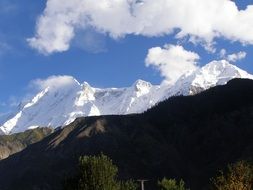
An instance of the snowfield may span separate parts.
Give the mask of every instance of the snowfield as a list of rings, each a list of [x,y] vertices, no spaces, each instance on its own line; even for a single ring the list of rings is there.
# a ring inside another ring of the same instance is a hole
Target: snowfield
[[[136,113],[140,113],[155,105],[157,103],[172,96],[179,95],[189,95],[197,93],[217,85],[221,85],[225,84],[230,80],[234,78],[246,78],[253,79],[253,76],[235,66],[230,64],[226,60],[214,61],[195,71],[182,76],[172,85],[171,84],[153,85],[151,83],[141,80],[137,80],[132,86],[124,88],[111,88],[101,89],[92,87],[86,82],[80,84],[75,78],[68,76],[64,76],[64,81],[62,76],[46,86],[27,103],[18,108],[7,116],[0,116],[0,133],[4,134],[8,134],[20,132],[41,126],[46,127],[46,126],[55,128],[61,126],[67,125],[73,121],[78,117],[87,116],[110,115],[118,115]]]

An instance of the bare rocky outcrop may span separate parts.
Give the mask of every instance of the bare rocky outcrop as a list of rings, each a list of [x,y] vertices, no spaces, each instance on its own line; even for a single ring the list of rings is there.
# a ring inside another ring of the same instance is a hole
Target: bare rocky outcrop
[[[41,140],[46,136],[50,134],[53,130],[50,128],[36,128],[38,129],[33,129],[20,133],[18,133],[10,135],[0,135],[0,160],[4,159],[15,153],[16,153],[22,150],[31,144],[35,143]]]

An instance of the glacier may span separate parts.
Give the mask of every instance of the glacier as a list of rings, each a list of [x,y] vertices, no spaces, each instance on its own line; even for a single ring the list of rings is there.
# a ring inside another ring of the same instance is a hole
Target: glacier
[[[244,78],[253,79],[253,75],[249,74],[245,71],[235,66],[224,60],[211,62],[196,70],[188,73],[182,76],[173,84],[162,83],[161,85],[152,85],[151,83],[141,80],[137,80],[132,86],[123,88],[107,88],[103,89],[90,86],[87,82],[79,83],[74,77],[64,75],[64,82],[58,82],[44,86],[42,90],[38,93],[30,100],[17,108],[7,116],[0,117],[0,134],[10,134],[20,132],[38,127],[50,127],[55,128],[67,125],[72,122],[78,117],[88,116],[111,115],[122,115],[136,113],[140,113],[145,111],[159,102],[164,100],[172,96],[185,95],[190,95],[195,94],[214,86],[219,85],[223,85],[233,78]],[[60,81],[63,77],[59,77]]]

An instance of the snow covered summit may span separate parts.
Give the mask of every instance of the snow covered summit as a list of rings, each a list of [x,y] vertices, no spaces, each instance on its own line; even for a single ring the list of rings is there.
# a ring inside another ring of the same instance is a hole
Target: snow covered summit
[[[253,79],[253,76],[224,60],[220,61],[214,61],[195,71],[182,76],[176,81],[174,85],[152,85],[151,83],[141,80],[137,80],[132,86],[124,88],[109,88],[103,89],[91,87],[87,82],[80,84],[77,80],[72,77],[68,76],[51,77],[40,85],[41,89],[39,93],[34,96],[29,102],[17,109],[6,118],[0,118],[0,133],[7,134],[25,131],[25,130],[42,126],[56,127],[66,125],[70,123],[77,117],[85,116],[126,114],[143,112],[157,103],[169,97],[177,95],[186,95],[198,93],[213,86],[226,84],[230,80],[234,78],[246,78]]]

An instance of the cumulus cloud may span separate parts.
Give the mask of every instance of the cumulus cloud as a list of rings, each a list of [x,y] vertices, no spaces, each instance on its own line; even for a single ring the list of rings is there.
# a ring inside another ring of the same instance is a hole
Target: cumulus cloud
[[[249,5],[245,10],[239,10],[235,3],[230,0],[176,0],[102,0],[98,1],[90,0],[47,0],[46,7],[42,15],[38,18],[36,28],[35,36],[28,39],[30,46],[46,54],[65,51],[69,49],[71,41],[75,36],[77,29],[93,28],[97,31],[103,33],[108,34],[113,38],[123,37],[128,34],[148,36],[159,36],[173,33],[175,29],[179,29],[175,36],[178,39],[186,37],[190,37],[191,41],[200,42],[206,45],[205,47],[213,49],[212,45],[215,38],[222,37],[234,41],[239,41],[245,44],[253,44],[253,27],[252,23],[253,17],[253,5]]]
[[[245,58],[247,54],[245,53],[247,52],[241,51],[240,52],[228,55],[227,57],[228,61],[232,62],[236,62],[237,61]]]
[[[71,76],[64,75],[60,75],[56,76],[51,76],[47,78],[43,79],[38,79],[32,80],[26,88],[26,92],[25,92],[24,96],[19,97],[15,96],[10,96],[7,101],[3,102],[0,102],[0,112],[1,110],[1,106],[4,111],[5,109],[4,115],[8,112],[13,110],[13,108],[15,112],[17,107],[22,107],[29,103],[38,93],[46,89],[46,88],[50,88],[52,93],[53,92],[57,92],[57,90],[61,89],[61,92],[66,89],[66,91],[80,88],[80,84],[79,83],[76,79]],[[0,124],[1,122],[1,112],[0,114]]]
[[[71,76],[64,75],[60,75],[58,76],[51,76],[45,79],[37,79],[30,82],[29,88],[37,90],[43,90],[49,87],[55,90],[59,89],[60,88],[64,88],[68,86],[70,86],[74,87],[79,85],[79,83],[76,79]]]
[[[221,49],[220,53],[220,57],[227,60],[227,61],[234,62],[244,59],[247,55],[247,53],[243,51],[239,51],[239,52],[227,55],[227,51],[225,49]]]
[[[176,81],[180,76],[188,72],[195,71],[198,67],[196,62],[200,59],[199,55],[193,52],[185,50],[182,46],[176,45],[172,45],[166,44],[163,48],[159,47],[154,47],[150,49],[149,49],[145,62],[146,62],[146,66],[152,66],[157,69],[160,73],[162,77],[164,77],[166,82],[172,83]]]

